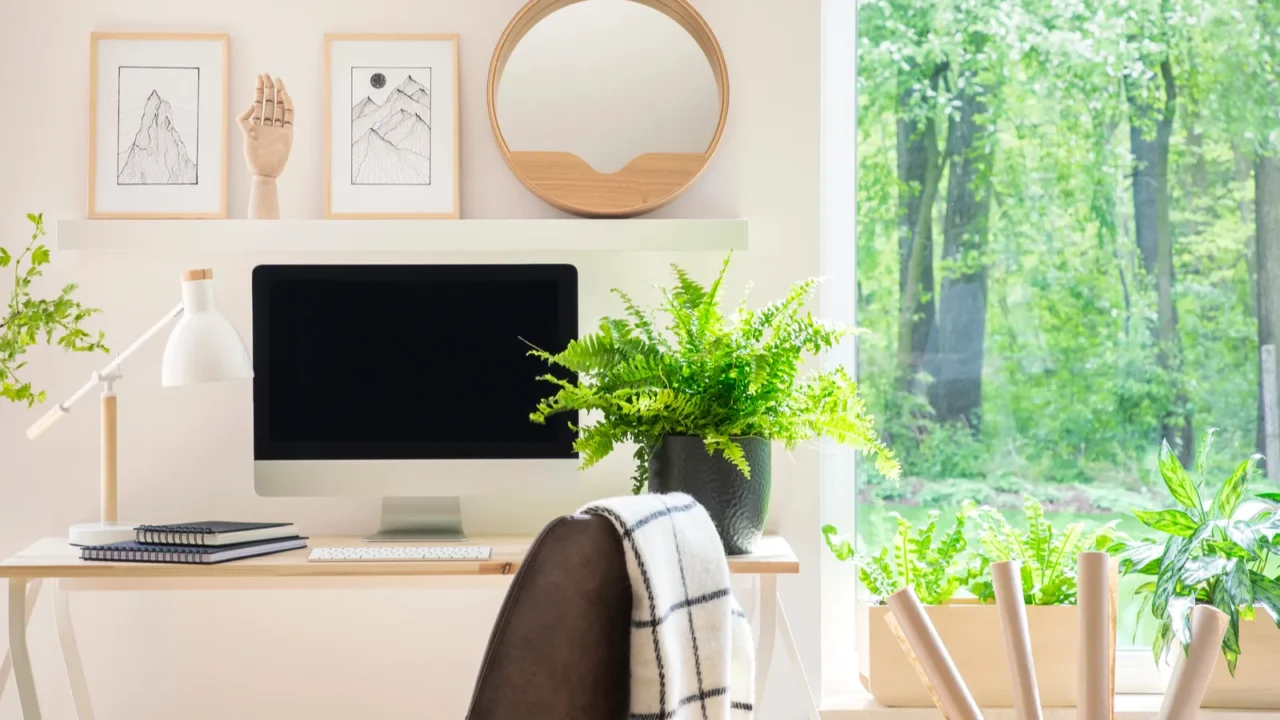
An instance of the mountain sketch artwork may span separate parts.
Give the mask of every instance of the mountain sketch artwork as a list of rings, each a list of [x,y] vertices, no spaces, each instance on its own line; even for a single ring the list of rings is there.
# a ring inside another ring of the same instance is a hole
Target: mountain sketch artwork
[[[173,119],[173,110],[169,102],[162,97],[158,91],[152,90],[147,99],[141,114],[138,129],[131,144],[118,152],[117,185],[185,185],[198,184],[198,172],[197,163],[193,161]]]
[[[431,121],[430,68],[413,69],[427,79],[427,85],[422,84],[410,72],[399,85],[387,93],[381,104],[369,93],[353,104],[351,124],[351,182],[355,185],[429,185],[431,181]],[[368,86],[381,91],[387,84],[387,74],[378,72],[368,76]],[[360,96],[357,88],[353,69],[353,98]]]

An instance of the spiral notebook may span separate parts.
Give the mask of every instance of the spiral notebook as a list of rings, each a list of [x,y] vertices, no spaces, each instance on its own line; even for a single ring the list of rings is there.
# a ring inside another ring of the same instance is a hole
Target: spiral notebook
[[[140,543],[195,546],[223,546],[271,539],[296,537],[300,534],[296,526],[289,523],[265,523],[210,521],[164,525],[141,525],[136,530],[136,541]]]
[[[120,562],[144,562],[198,564],[212,564],[250,557],[275,553],[306,547],[306,537],[293,537],[210,547],[166,545],[128,541],[81,548],[81,560]]]

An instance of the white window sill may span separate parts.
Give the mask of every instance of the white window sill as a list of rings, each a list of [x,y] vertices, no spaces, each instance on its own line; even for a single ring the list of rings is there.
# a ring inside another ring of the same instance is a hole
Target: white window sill
[[[892,708],[881,705],[868,694],[829,697],[820,710],[821,720],[937,720],[941,715],[935,708]],[[1114,720],[1156,720],[1163,695],[1156,694],[1123,694],[1116,697]],[[1244,718],[1280,718],[1280,712],[1260,710],[1201,709],[1197,720],[1240,720]],[[1076,712],[1074,708],[1045,708],[1044,720],[1076,720]],[[1013,708],[997,708],[984,711],[985,720],[1015,720]]]

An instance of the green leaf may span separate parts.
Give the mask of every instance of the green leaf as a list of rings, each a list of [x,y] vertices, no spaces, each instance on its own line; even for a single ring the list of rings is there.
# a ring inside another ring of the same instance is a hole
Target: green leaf
[[[1264,492],[1256,494],[1257,497],[1276,503],[1280,503],[1280,492]]]
[[[38,267],[50,263],[50,251],[47,246],[39,245],[32,251],[31,258],[32,265]]]
[[[1199,523],[1184,512],[1177,510],[1167,510],[1151,512],[1139,510],[1134,510],[1134,516],[1145,525],[1160,532],[1181,537],[1191,537],[1199,527]]]
[[[1250,571],[1250,577],[1253,587],[1253,594],[1256,601],[1263,606],[1274,624],[1280,629],[1280,583],[1256,571]]]
[[[821,530],[825,543],[832,553],[841,561],[846,561],[852,558],[855,553],[852,543],[846,539],[838,537],[838,530],[833,526],[828,524],[823,526]]]
[[[1218,516],[1225,518],[1230,517],[1240,499],[1260,456],[1254,455],[1242,462],[1225,482],[1215,497],[1213,505]]]
[[[1209,456],[1217,430],[1217,428],[1209,428],[1202,436],[1195,461],[1195,473],[1202,483],[1206,474],[1206,470]]]
[[[1193,544],[1189,539],[1175,536],[1170,538],[1166,543],[1160,563],[1160,567],[1156,582],[1156,588],[1153,594],[1152,609],[1158,619],[1162,618],[1164,611],[1175,592],[1183,569]]]
[[[1185,508],[1203,514],[1203,507],[1199,492],[1167,441],[1162,441],[1159,463],[1159,468],[1161,476],[1173,499]]]
[[[12,260],[11,256],[8,251],[4,248],[0,246],[0,268],[6,267],[10,264]]]
[[[1204,556],[1189,560],[1184,567],[1179,581],[1182,586],[1189,588],[1198,586],[1208,580],[1219,576],[1225,573],[1237,559],[1211,556]]]
[[[1190,618],[1190,612],[1196,603],[1194,595],[1180,595],[1172,597],[1167,607],[1168,619],[1175,639],[1183,647],[1184,653],[1188,650],[1191,637]]]

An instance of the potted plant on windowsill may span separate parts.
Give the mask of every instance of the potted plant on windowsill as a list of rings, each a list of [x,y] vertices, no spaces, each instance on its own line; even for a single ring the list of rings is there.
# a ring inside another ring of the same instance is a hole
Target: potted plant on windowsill
[[[1228,627],[1222,642],[1223,660],[1215,668],[1202,707],[1280,709],[1280,686],[1274,673],[1280,658],[1280,582],[1265,575],[1271,555],[1280,550],[1275,540],[1280,533],[1280,496],[1271,493],[1249,498],[1247,492],[1259,455],[1243,460],[1213,494],[1207,485],[1206,468],[1213,438],[1212,429],[1203,437],[1191,476],[1165,442],[1159,458],[1160,475],[1177,507],[1155,511],[1134,511],[1140,521],[1163,536],[1155,540],[1124,544],[1112,549],[1120,552],[1122,573],[1152,578],[1136,591],[1158,622],[1152,650],[1157,660],[1167,657],[1178,646],[1185,652],[1190,640],[1189,614],[1196,604],[1212,604],[1228,616]]]
[[[585,468],[597,463],[622,443],[635,443],[633,489],[638,494],[647,484],[652,492],[687,492],[707,509],[729,554],[748,553],[761,534],[769,503],[771,442],[781,442],[789,449],[802,442],[825,436],[873,456],[882,473],[896,478],[899,466],[877,436],[852,378],[841,368],[803,373],[804,360],[836,345],[852,331],[817,320],[803,307],[817,285],[815,279],[797,283],[783,299],[755,310],[742,304],[728,317],[719,308],[721,289],[731,255],[709,287],[702,285],[674,264],[675,287],[660,289],[665,300],[660,310],[670,317],[667,329],[660,329],[652,310],[639,307],[628,294],[615,289],[626,310],[625,318],[603,318],[597,332],[582,337],[556,353],[534,348],[531,354],[577,375],[573,381],[547,374],[544,379],[558,386],[557,392],[540,403],[530,418],[539,423],[561,412],[594,414],[580,427],[574,444]]]
[[[999,615],[995,605],[990,565],[999,560],[1019,560],[1022,565],[1022,579],[1041,703],[1047,707],[1075,707],[1078,640],[1075,579],[1078,552],[1109,547],[1118,539],[1112,524],[1087,532],[1083,523],[1072,523],[1059,534],[1045,518],[1041,503],[1028,496],[1025,502],[1027,531],[1014,528],[999,511],[966,502],[955,518],[955,526],[935,541],[940,512],[930,512],[925,527],[917,529],[895,512],[888,515],[898,525],[892,541],[873,556],[861,554],[830,525],[822,528],[828,546],[838,559],[856,562],[860,580],[872,597],[859,603],[859,655],[861,684],[882,704],[892,707],[934,707],[934,703],[885,621],[888,610],[882,598],[908,586],[916,592],[976,702],[983,707],[1009,707],[1012,700]],[[977,539],[971,546],[964,534],[971,531]]]

